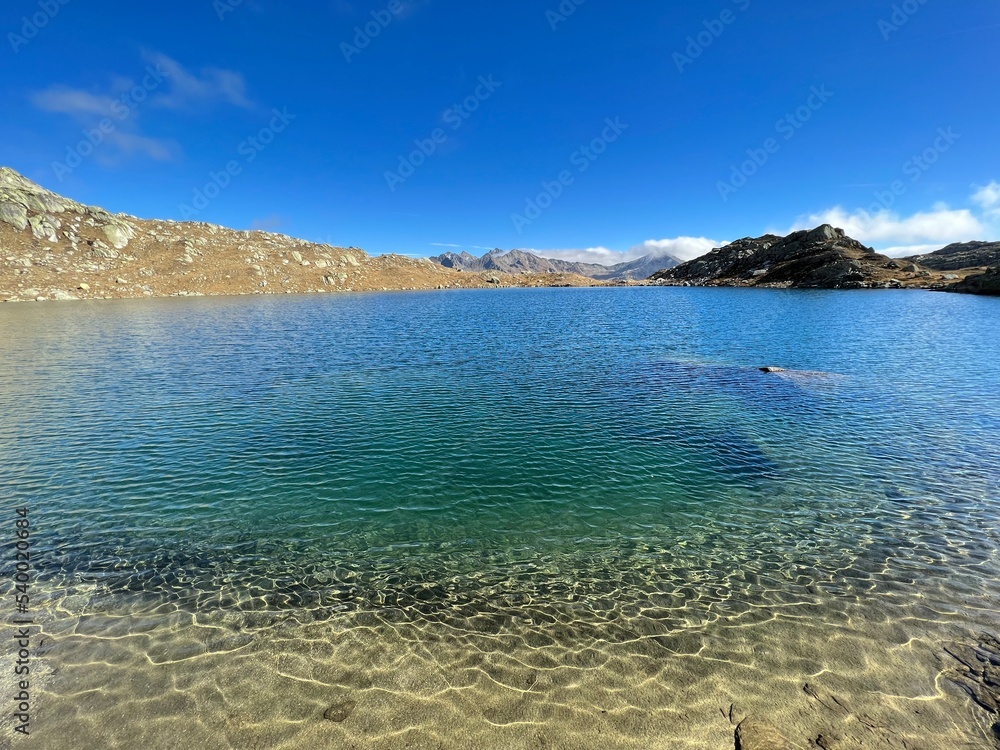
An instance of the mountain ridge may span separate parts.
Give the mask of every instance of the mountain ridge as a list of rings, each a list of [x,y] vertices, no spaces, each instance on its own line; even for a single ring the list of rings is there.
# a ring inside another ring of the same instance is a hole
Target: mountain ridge
[[[801,230],[784,237],[770,234],[755,238],[743,238],[679,266],[653,275],[649,281],[660,285],[687,286],[726,286],[835,289],[907,288],[949,289],[964,276],[972,276],[972,268],[963,273],[943,274],[905,259],[894,259],[878,253],[849,236],[841,229],[825,224],[811,230]]]
[[[9,302],[106,298],[416,290],[518,286],[589,286],[600,282],[570,273],[509,275],[497,272],[469,274],[446,269],[427,260],[391,255],[374,257],[356,247],[335,247],[268,232],[236,230],[205,223],[143,219],[80,203],[43,188],[9,167],[0,167],[0,300]]]
[[[571,273],[602,281],[639,281],[647,278],[656,272],[674,267],[682,262],[670,254],[649,255],[633,260],[609,266],[601,264],[570,261],[548,258],[536,253],[518,249],[507,251],[497,248],[479,257],[464,251],[460,253],[449,252],[429,258],[433,262],[448,268],[472,272],[495,271],[511,274],[536,273]]]
[[[1000,263],[1000,242],[971,241],[963,243],[955,243],[929,254],[910,256],[906,260],[937,270],[958,270],[967,268],[996,266]]]

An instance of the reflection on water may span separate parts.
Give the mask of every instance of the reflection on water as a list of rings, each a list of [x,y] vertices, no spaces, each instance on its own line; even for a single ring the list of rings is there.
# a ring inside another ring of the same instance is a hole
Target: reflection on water
[[[24,747],[345,747],[570,748],[732,747],[733,722],[749,714],[764,717],[804,747],[822,735],[839,747],[990,747],[988,718],[946,679],[945,644],[996,630],[1000,588],[998,549],[1000,339],[995,332],[997,301],[917,293],[790,293],[734,290],[618,289],[8,306],[0,309],[0,487],[6,506],[30,504],[37,529],[38,616],[42,623],[37,730]],[[795,371],[776,375],[757,370],[775,363]]]

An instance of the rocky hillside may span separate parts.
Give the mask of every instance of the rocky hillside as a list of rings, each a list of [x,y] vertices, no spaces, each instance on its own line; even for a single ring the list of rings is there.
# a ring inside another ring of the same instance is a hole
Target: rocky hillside
[[[978,267],[994,266],[1000,264],[1000,242],[990,242],[974,241],[965,243],[956,243],[930,254],[915,256],[905,259],[911,262],[919,264],[927,268],[944,271],[950,271]]]
[[[389,256],[372,257],[357,248],[331,247],[267,232],[233,230],[209,224],[146,220],[87,206],[47,190],[10,169],[0,167],[0,301],[170,296],[256,294],[489,287],[494,286],[579,286],[595,284],[592,279],[561,273],[510,275],[501,272],[461,273],[423,259]]]
[[[542,273],[574,274],[602,281],[626,281],[646,279],[655,272],[677,266],[680,261],[671,255],[648,256],[630,262],[609,266],[544,258],[534,253],[521,250],[505,251],[496,249],[479,258],[465,252],[459,254],[449,252],[429,260],[445,267],[468,272],[498,272],[512,275]]]
[[[944,289],[963,275],[947,275],[923,268],[909,261],[892,259],[877,253],[830,225],[823,225],[813,230],[796,232],[786,237],[774,235],[742,239],[675,268],[654,275],[649,281],[663,285],[704,286],[755,286],[785,288],[851,289],[921,287]]]

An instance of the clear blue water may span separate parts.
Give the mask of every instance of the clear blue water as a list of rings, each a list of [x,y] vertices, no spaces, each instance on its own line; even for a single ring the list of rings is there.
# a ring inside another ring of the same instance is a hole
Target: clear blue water
[[[68,303],[0,307],[0,491],[5,507],[31,506],[48,626],[56,643],[140,617],[148,629],[170,616],[169,638],[128,645],[152,659],[183,659],[184,622],[221,628],[234,638],[263,638],[283,627],[418,627],[408,644],[439,627],[469,639],[503,636],[530,647],[613,648],[646,638],[669,654],[701,653],[712,626],[725,620],[749,629],[797,606],[812,625],[846,629],[875,648],[922,637],[945,638],[995,627],[1000,596],[1000,398],[1000,300],[914,292],[815,292],[637,288]],[[85,679],[81,657],[73,676],[52,687],[53,701]],[[765,364],[789,368],[790,374],[763,374]]]

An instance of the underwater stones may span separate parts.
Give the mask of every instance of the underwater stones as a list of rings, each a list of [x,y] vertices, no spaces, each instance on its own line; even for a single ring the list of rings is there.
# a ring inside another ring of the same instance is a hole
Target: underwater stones
[[[843,746],[841,743],[841,738],[835,736],[824,734],[820,734],[813,742],[814,745],[822,750],[838,750]]]
[[[735,733],[735,744],[736,750],[794,750],[794,746],[775,728],[769,724],[754,717],[748,717],[739,724]]]
[[[761,372],[771,374],[775,374],[787,372],[787,370],[783,368],[770,366],[759,368]]]
[[[328,721],[336,723],[343,723],[353,712],[357,705],[355,701],[351,700],[347,700],[331,705],[324,713],[323,718]]]
[[[968,694],[980,706],[994,715],[1000,714],[1000,640],[985,634],[976,646],[956,644],[947,647],[945,651],[959,663],[959,667],[951,672],[951,679]]]

